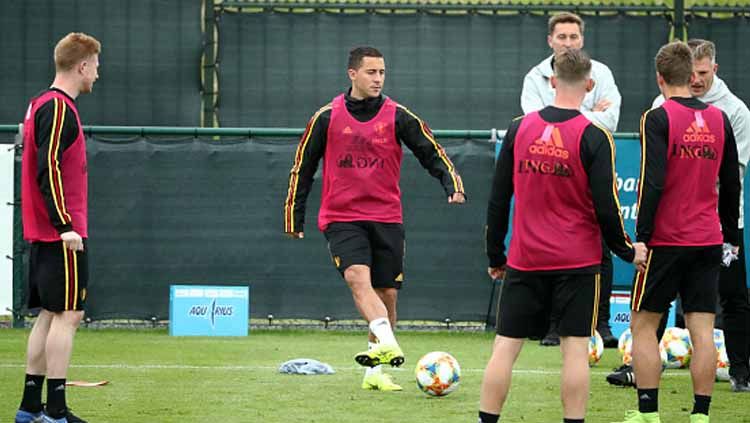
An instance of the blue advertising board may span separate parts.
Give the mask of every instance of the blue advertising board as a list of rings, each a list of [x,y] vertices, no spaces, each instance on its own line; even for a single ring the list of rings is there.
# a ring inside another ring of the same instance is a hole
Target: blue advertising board
[[[635,240],[635,223],[637,215],[637,192],[640,173],[640,144],[637,140],[629,139],[615,139],[616,149],[616,181],[623,220],[626,232]],[[613,286],[618,287],[632,287],[634,269],[633,265],[623,261],[613,254],[613,265],[614,269]]]
[[[170,285],[170,315],[169,332],[171,336],[247,336],[248,332],[249,300],[249,286],[213,286],[191,285]]]
[[[630,327],[630,319],[631,313],[630,306],[631,296],[630,291],[613,291],[611,296],[610,307],[611,314],[609,323],[614,336],[619,338],[622,333]],[[675,326],[676,316],[676,310],[675,301],[673,301],[668,314],[667,327],[671,327]]]

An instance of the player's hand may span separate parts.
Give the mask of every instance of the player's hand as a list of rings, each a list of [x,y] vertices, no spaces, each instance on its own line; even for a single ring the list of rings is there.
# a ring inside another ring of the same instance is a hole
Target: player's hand
[[[644,242],[636,242],[632,244],[635,251],[634,263],[643,263],[647,260],[648,249]]]
[[[730,267],[732,262],[739,259],[739,247],[733,245],[729,243],[723,243],[722,248],[722,267]]]
[[[304,238],[304,232],[287,232],[286,235],[293,239],[300,239]]]
[[[464,193],[460,192],[455,192],[450,196],[448,198],[448,203],[453,204],[461,204],[465,203],[465,197]]]
[[[59,235],[65,247],[72,251],[83,251],[83,240],[81,236],[77,232],[73,231],[68,231]]]
[[[612,105],[612,102],[606,99],[603,99],[598,102],[595,105],[592,109],[592,111],[596,112],[605,111]]]
[[[646,271],[646,264],[648,253],[648,249],[644,243],[640,242],[633,243],[633,247],[635,252],[633,264],[639,272]]]
[[[488,267],[487,271],[489,276],[493,281],[496,280],[505,280],[506,268],[503,264],[503,266],[497,267]]]

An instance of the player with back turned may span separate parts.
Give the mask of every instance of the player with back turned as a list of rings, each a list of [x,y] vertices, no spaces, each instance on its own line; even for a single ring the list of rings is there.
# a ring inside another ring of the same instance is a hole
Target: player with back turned
[[[645,268],[635,274],[631,298],[631,329],[633,336],[632,354],[637,390],[638,410],[627,412],[624,423],[660,423],[658,393],[662,366],[656,334],[660,321],[674,299],[679,294],[693,350],[690,367],[694,397],[693,408],[689,418],[691,423],[707,423],[716,370],[716,352],[713,335],[720,269],[724,243],[737,255],[740,181],[737,149],[730,120],[724,112],[693,97],[689,85],[694,80],[692,51],[685,43],[677,41],[663,46],[655,57],[656,77],[659,88],[666,101],[661,106],[646,112],[641,119],[641,170],[636,229],[638,241],[646,243],[650,250]]]
[[[492,354],[484,374],[481,391],[479,414],[479,423],[497,423],[510,388],[512,368],[525,339],[546,332],[551,312],[559,316],[559,330],[563,360],[561,383],[564,422],[579,423],[584,421],[589,388],[588,342],[596,326],[600,287],[600,269],[603,236],[608,247],[624,260],[641,266],[645,260],[646,250],[644,244],[632,244],[624,230],[614,175],[614,142],[609,132],[593,123],[580,110],[581,101],[592,88],[590,58],[582,49],[566,49],[556,55],[552,83],[556,93],[553,104],[512,122],[506,134],[494,176],[487,214],[487,249],[490,278],[504,280],[497,318],[497,331]],[[512,197],[515,197],[512,237],[507,258],[504,243],[507,232]]]

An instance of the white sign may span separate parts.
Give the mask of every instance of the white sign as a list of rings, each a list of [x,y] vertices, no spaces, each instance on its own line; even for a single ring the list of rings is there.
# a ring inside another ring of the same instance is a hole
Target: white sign
[[[11,144],[0,144],[0,315],[8,315],[12,314],[7,310],[12,308],[13,276],[13,262],[5,257],[13,255],[13,207],[7,203],[13,203],[14,173],[14,152]]]

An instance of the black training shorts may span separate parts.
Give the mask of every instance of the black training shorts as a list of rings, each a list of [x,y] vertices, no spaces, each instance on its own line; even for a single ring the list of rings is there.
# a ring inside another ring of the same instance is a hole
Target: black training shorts
[[[559,316],[558,332],[560,336],[588,337],[592,335],[596,325],[600,285],[600,275],[596,273],[562,273],[526,272],[508,269],[503,283],[497,317],[497,335],[515,338],[542,337],[549,328],[550,314]]]
[[[395,288],[400,289],[403,281],[403,263],[405,251],[405,238],[403,225],[398,223],[383,223],[367,221],[357,221],[353,222],[336,222],[329,224],[324,232],[332,259],[336,267],[343,276],[345,270],[352,265],[364,265],[369,266],[371,270],[372,286],[376,288]]]
[[[679,292],[682,308],[685,313],[696,312],[715,313],[717,300],[722,249],[720,245],[701,247],[657,246],[650,249],[645,272],[636,272],[631,295],[631,309],[637,311],[641,310],[662,313],[667,311]]]
[[[62,241],[52,242],[33,242],[31,245],[29,263],[29,290],[28,307],[31,309],[40,307],[46,310],[54,312],[70,311],[74,310],[78,311],[83,310],[87,294],[88,272],[88,244],[84,238],[84,251],[74,252],[64,247]]]

